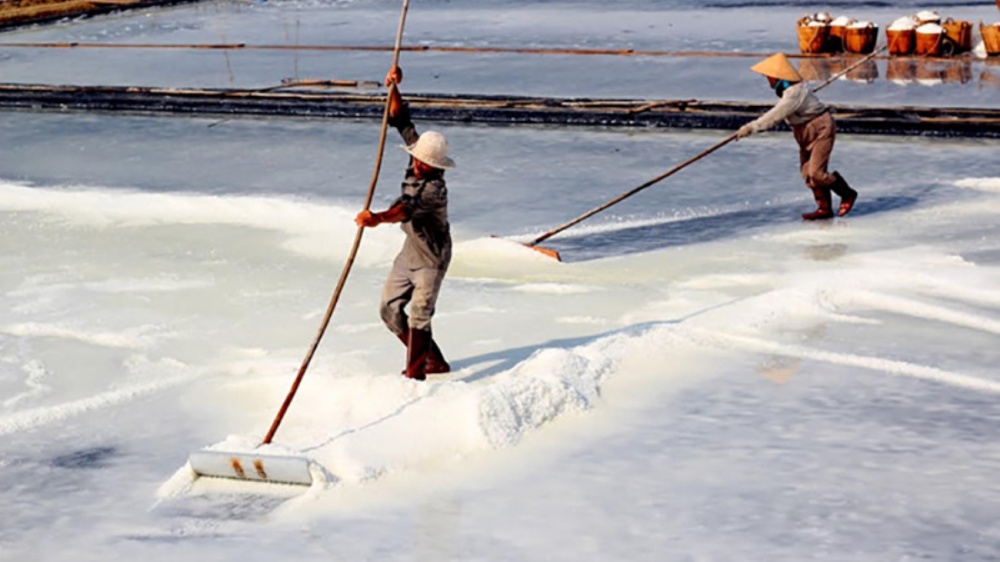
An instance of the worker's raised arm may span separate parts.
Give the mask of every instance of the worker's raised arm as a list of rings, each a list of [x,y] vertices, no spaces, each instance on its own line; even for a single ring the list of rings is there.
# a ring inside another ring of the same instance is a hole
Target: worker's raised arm
[[[389,91],[389,124],[396,128],[407,145],[414,144],[419,136],[412,121],[407,105],[403,101],[398,87],[403,77],[402,70],[397,66],[393,66],[388,72],[385,79],[385,84]]]

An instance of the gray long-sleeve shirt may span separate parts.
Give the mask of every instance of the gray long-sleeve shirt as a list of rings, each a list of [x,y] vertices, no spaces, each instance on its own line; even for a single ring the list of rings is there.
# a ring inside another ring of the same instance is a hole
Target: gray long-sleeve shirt
[[[415,175],[411,160],[401,186],[401,195],[391,205],[406,204],[408,218],[400,224],[401,228],[407,236],[400,254],[409,268],[414,269],[426,268],[447,269],[450,262],[452,251],[452,243],[448,218],[448,203],[447,190],[442,170],[436,170],[432,173],[419,178]],[[391,123],[399,132],[404,142],[408,145],[415,143],[419,137],[410,117],[408,108],[404,105]]]
[[[806,124],[817,116],[829,111],[829,107],[820,101],[810,89],[801,81],[785,89],[778,103],[767,112],[748,124],[751,130],[755,133],[771,129],[783,120],[793,126]]]

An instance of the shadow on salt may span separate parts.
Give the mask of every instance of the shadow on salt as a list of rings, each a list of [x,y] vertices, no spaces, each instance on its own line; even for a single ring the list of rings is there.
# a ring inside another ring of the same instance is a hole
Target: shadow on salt
[[[706,215],[637,226],[624,225],[619,229],[596,232],[549,241],[546,245],[561,252],[564,261],[573,262],[587,261],[622,255],[651,252],[671,247],[702,243],[745,236],[749,230],[772,225],[778,220],[793,221],[806,209],[801,202],[795,202],[733,210],[726,210]],[[920,194],[908,195],[885,195],[862,200],[851,216],[856,217],[901,210],[916,205],[920,200]]]

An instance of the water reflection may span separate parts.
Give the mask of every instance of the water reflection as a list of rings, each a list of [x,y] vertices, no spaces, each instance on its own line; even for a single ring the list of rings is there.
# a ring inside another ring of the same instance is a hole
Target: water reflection
[[[992,87],[1000,87],[1000,59],[975,60],[967,58],[960,59],[907,57],[892,57],[887,60],[884,75],[885,79],[900,85],[915,84],[930,86],[947,83],[955,83],[966,84],[977,79],[974,66],[982,65],[986,67],[978,73],[978,79],[982,84]],[[838,57],[836,58],[808,58],[800,60],[800,72],[807,81],[823,81],[849,68],[860,60],[860,57]],[[875,60],[868,60],[847,71],[843,78],[857,83],[873,83],[880,77],[879,66]]]

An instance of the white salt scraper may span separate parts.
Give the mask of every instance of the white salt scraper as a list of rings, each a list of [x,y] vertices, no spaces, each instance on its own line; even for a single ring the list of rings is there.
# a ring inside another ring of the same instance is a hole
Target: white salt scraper
[[[189,467],[200,476],[219,477],[250,481],[269,482],[310,486],[313,480],[310,470],[310,460],[304,457],[271,455],[210,450],[200,450],[189,455]]]

